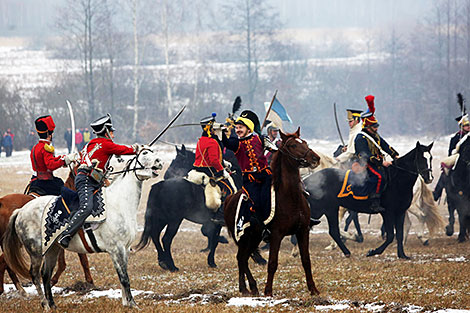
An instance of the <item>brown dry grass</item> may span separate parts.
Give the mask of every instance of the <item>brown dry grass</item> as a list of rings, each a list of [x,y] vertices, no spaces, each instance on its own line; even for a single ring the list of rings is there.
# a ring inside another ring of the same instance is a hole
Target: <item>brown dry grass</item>
[[[441,234],[431,240],[430,246],[424,248],[414,235],[410,235],[405,251],[413,260],[405,261],[396,259],[396,245],[390,246],[383,255],[370,258],[364,257],[368,250],[377,247],[381,242],[376,232],[381,219],[373,216],[371,224],[367,226],[367,216],[360,216],[365,232],[365,242],[361,244],[353,242],[346,243],[354,255],[350,258],[344,258],[339,250],[324,251],[331,238],[325,233],[311,235],[310,249],[313,275],[321,296],[312,298],[307,292],[304,275],[299,258],[290,257],[291,244],[284,240],[281,250],[278,269],[274,283],[274,293],[276,299],[289,298],[289,305],[263,308],[238,308],[225,306],[229,298],[239,296],[236,260],[236,247],[232,242],[228,245],[220,245],[216,255],[217,269],[208,268],[205,255],[198,251],[206,245],[206,240],[199,232],[199,226],[186,222],[181,226],[188,230],[177,233],[172,249],[176,265],[181,268],[179,273],[169,273],[158,266],[153,245],[129,257],[129,271],[132,289],[152,291],[152,295],[135,296],[136,301],[143,312],[238,312],[242,310],[248,312],[314,311],[314,305],[326,304],[334,300],[348,300],[354,303],[386,303],[385,311],[400,311],[401,305],[414,304],[426,309],[445,308],[470,308],[469,262],[456,262],[448,259],[464,256],[469,261],[469,243],[457,244],[455,235],[451,238]],[[60,312],[126,312],[131,310],[122,307],[120,299],[96,298],[88,299],[78,292],[70,296],[56,295],[55,300]],[[110,259],[107,254],[89,255],[92,274],[98,290],[119,289],[119,283]],[[22,191],[29,176],[22,167],[0,168],[0,195]],[[40,312],[40,304],[37,296],[31,296],[26,299],[18,298],[15,292],[0,296],[1,312]],[[66,253],[68,268],[59,281],[58,286],[73,288],[84,279],[76,254]],[[259,289],[263,290],[266,277],[266,267],[257,266],[250,261]],[[196,293],[210,295],[207,305],[184,298]],[[145,183],[145,191],[139,214],[141,225],[149,186],[156,181]],[[318,228],[326,230],[327,226],[324,221]],[[360,311],[360,307],[354,308],[352,304],[350,311]],[[63,171],[59,173],[63,178],[67,171]],[[441,214],[445,213],[441,206]]]

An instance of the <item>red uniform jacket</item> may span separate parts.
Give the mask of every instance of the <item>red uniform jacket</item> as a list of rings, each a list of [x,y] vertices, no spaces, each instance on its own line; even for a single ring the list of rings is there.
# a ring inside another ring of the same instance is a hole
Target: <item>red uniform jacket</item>
[[[53,152],[49,152],[44,149],[45,144],[51,144],[49,140],[40,139],[39,141],[33,148],[30,155],[33,170],[36,172],[35,177],[36,175],[39,179],[46,180],[52,179],[53,176],[52,173],[55,169],[59,168],[65,165],[63,158],[63,156],[59,156],[55,157]]]
[[[198,141],[195,154],[195,158],[194,167],[212,167],[218,172],[223,170],[222,161],[222,151],[218,143],[214,138],[210,138],[203,135]]]
[[[115,154],[120,155],[124,155],[135,154],[136,152],[132,147],[125,145],[120,145],[115,143],[110,139],[99,137],[93,139],[88,143],[81,152],[81,157],[80,164],[85,164],[89,166],[91,165],[87,162],[95,159],[99,162],[97,167],[104,171],[111,156]]]

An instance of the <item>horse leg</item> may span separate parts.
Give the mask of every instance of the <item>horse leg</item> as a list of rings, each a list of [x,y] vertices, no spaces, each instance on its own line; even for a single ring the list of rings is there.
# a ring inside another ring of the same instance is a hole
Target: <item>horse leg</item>
[[[173,260],[171,252],[171,247],[172,241],[178,230],[182,221],[182,219],[176,222],[169,223],[162,239],[163,247],[165,258],[164,262],[166,262],[166,264],[171,272],[179,271],[179,268],[176,267]]]
[[[454,214],[455,210],[455,206],[453,201],[448,197],[447,200],[448,209],[449,217],[448,219],[449,221],[448,225],[445,227],[447,236],[452,236],[454,232],[454,228],[455,218]]]
[[[338,219],[338,211],[337,209],[335,210],[328,210],[335,213],[326,214],[329,227],[329,234],[340,248],[346,257],[350,257],[351,253],[350,252],[341,239],[340,235]]]
[[[459,225],[459,229],[458,242],[460,243],[465,242],[467,233],[466,220],[466,216],[462,213],[458,211]]]
[[[409,233],[409,232],[411,228],[411,220],[410,220],[408,212],[405,212],[404,222],[403,227],[403,239],[402,237],[404,244],[405,242],[406,244]],[[398,232],[397,234],[397,241],[398,239]]]
[[[65,269],[66,267],[65,257],[64,255],[65,251],[64,249],[60,249],[62,250],[58,252],[58,266],[57,270],[55,274],[51,280],[51,285],[53,286],[58,282],[59,278]]]
[[[238,265],[238,289],[242,295],[246,296],[250,294],[249,290],[246,288],[245,279],[245,274],[248,279],[248,281],[251,290],[251,294],[257,296],[259,293],[257,285],[255,280],[248,266],[248,260],[252,252],[252,250],[256,250],[256,247],[252,249],[250,241],[243,237],[238,243],[237,261]]]
[[[397,254],[399,258],[404,259],[410,259],[404,252],[403,244],[404,234],[404,226],[405,216],[407,216],[406,212],[396,217],[395,224],[396,235],[397,243]]]
[[[282,236],[276,232],[273,232],[271,236],[270,247],[269,257],[268,262],[268,274],[266,283],[265,288],[265,296],[272,296],[272,287],[274,275],[277,269],[278,265],[278,258],[279,250],[282,238]]]
[[[30,253],[31,262],[30,269],[30,273],[32,280],[32,281],[36,288],[39,297],[41,302],[42,307],[46,310],[50,309],[48,301],[46,299],[41,286],[41,281],[40,272],[42,261],[42,256],[38,255],[33,255],[32,252],[28,251],[28,253]]]
[[[349,215],[348,216],[345,221],[344,231],[347,232],[350,225],[353,220],[353,211],[350,211],[348,210]]]
[[[46,254],[44,258],[43,266],[41,271],[44,289],[46,299],[48,300],[48,304],[50,308],[55,309],[56,307],[53,298],[51,282],[52,273],[55,266],[57,262],[58,255],[63,249],[56,245],[53,245]]]
[[[357,232],[357,242],[362,243],[364,239],[363,240],[363,235],[361,229],[361,228],[359,221],[358,214],[357,212],[353,212],[351,213],[353,222]]]
[[[215,251],[217,247],[222,226],[220,225],[216,225],[213,230],[211,235],[209,237],[209,241],[210,251],[208,255],[207,260],[209,267],[214,268],[218,267],[216,266],[214,255],[215,257]]]
[[[307,286],[309,291],[310,291],[311,295],[317,295],[320,293],[317,289],[313,280],[311,269],[311,264],[309,252],[309,232],[308,228],[299,231],[297,234],[299,250],[301,257],[302,265],[304,269],[306,277]]]
[[[84,272],[86,282],[87,282],[90,284],[94,285],[93,279],[91,275],[88,259],[86,254],[77,253],[82,267]]]
[[[375,249],[370,250],[367,254],[367,256],[372,256],[383,253],[384,250],[393,242],[394,238],[394,228],[393,217],[387,217],[383,215],[382,214],[383,220],[383,225],[382,225],[384,228],[386,233],[386,237],[385,241],[382,245]]]
[[[123,306],[133,307],[137,308],[137,304],[135,302],[131,293],[130,287],[130,283],[127,271],[128,257],[128,251],[124,248],[118,248],[117,251],[110,252],[111,257],[120,281],[122,292],[122,302]]]
[[[169,268],[166,261],[165,254],[160,242],[160,236],[161,232],[166,225],[165,223],[156,221],[154,226],[153,227],[154,231],[151,234],[151,238],[156,248],[158,256],[157,257],[158,263],[161,268],[167,270],[169,270]]]
[[[260,251],[257,247],[254,252],[251,255],[252,260],[257,264],[260,265],[266,265],[267,263],[267,262],[260,253]]]
[[[3,284],[4,286],[4,274],[5,270],[7,271],[13,283],[20,294],[22,296],[26,298],[27,294],[20,282],[16,274],[9,268],[4,259],[3,253],[0,257],[0,277],[1,275],[0,282],[0,293],[1,295],[4,291]]]

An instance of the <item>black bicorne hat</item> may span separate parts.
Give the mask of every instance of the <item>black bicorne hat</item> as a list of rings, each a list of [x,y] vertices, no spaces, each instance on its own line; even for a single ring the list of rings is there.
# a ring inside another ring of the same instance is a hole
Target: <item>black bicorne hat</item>
[[[245,111],[241,112],[240,117],[236,120],[235,124],[242,124],[248,127],[249,128],[260,135],[261,133],[260,123],[258,117],[253,111],[249,110],[243,110]],[[253,123],[253,129],[251,129],[250,125],[246,125],[250,123],[245,123],[244,119],[247,119]]]
[[[106,130],[111,131],[116,131],[113,127],[111,119],[111,115],[109,113],[105,116],[101,117],[90,124],[90,126],[93,130],[94,133],[98,135],[104,133]]]

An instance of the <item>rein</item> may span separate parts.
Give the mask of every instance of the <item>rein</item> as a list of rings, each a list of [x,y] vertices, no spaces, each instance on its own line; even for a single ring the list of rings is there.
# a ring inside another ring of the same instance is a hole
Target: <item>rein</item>
[[[307,149],[303,155],[299,157],[296,156],[290,151],[286,148],[289,141],[297,139],[294,137],[290,137],[282,146],[279,150],[279,152],[280,152],[287,155],[291,158],[303,164],[308,164],[308,162],[306,159],[307,154],[309,153],[309,149]]]
[[[145,168],[142,163],[138,159],[141,153],[146,150],[151,151],[151,149],[147,148],[143,148],[141,151],[130,160],[129,159],[128,163],[124,169],[124,170],[114,172],[110,172],[109,175],[115,175],[119,174],[124,173],[124,177],[128,172],[134,172],[134,174],[139,181],[143,181],[143,179],[140,179],[137,175],[136,171],[138,170],[145,169]],[[135,166],[132,168],[130,168],[131,164],[135,161]],[[141,167],[136,167],[139,165]],[[111,170],[113,169],[111,166]]]
[[[395,164],[395,162],[393,162],[391,166],[395,167],[395,168],[403,171],[413,175],[418,175],[422,176],[428,172],[430,172],[431,178],[433,179],[434,177],[432,173],[432,154],[429,152],[431,156],[430,159],[430,161],[429,168],[424,169],[422,170],[418,169],[417,159],[417,155],[415,153],[415,157],[414,164],[416,167],[416,171],[413,171],[406,168],[401,167]]]

